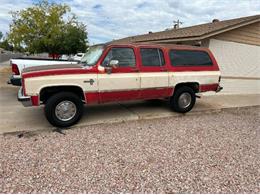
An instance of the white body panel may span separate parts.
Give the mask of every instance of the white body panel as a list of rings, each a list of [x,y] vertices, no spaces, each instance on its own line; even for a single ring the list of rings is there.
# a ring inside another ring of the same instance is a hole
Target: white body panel
[[[159,88],[168,87],[169,85],[169,73],[167,72],[154,72],[150,73],[140,73],[141,79],[141,89],[155,88]]]
[[[165,72],[137,73],[129,73],[95,74],[80,74],[64,75],[46,76],[27,78],[25,80],[26,93],[29,95],[39,95],[41,89],[46,87],[57,86],[76,86],[81,87],[84,92],[95,92],[118,91],[126,91],[140,89],[165,88],[169,87],[173,87],[179,83],[192,82],[196,82],[202,85],[210,84],[214,84],[218,83],[220,72],[218,71],[197,71],[195,72]],[[92,79],[94,80],[93,86],[92,84],[83,82]]]
[[[39,94],[41,90],[42,89],[46,87],[59,86],[77,86],[81,88],[84,92],[97,91],[98,91],[98,85],[97,74],[74,74],[70,75],[62,75],[48,76],[34,77],[25,79],[26,93],[29,95],[39,95]],[[88,80],[93,78],[94,82],[92,85],[88,83],[83,82]]]
[[[218,83],[219,78],[220,74],[220,71],[194,71],[192,72],[170,72],[169,75],[169,84],[170,86],[174,86],[178,84],[178,83],[195,82],[200,84],[201,85],[210,84],[214,84]]]
[[[20,74],[24,68],[36,66],[46,65],[50,65],[65,64],[76,64],[79,62],[73,61],[67,61],[51,60],[40,60],[34,59],[36,60],[30,59],[11,59],[10,62],[10,64],[16,64],[19,70]],[[15,75],[16,78],[21,78],[21,75]]]
[[[113,74],[99,74],[98,73],[99,91],[103,92],[104,91],[113,91],[132,90],[136,90],[140,89],[140,74],[138,73],[119,73]]]

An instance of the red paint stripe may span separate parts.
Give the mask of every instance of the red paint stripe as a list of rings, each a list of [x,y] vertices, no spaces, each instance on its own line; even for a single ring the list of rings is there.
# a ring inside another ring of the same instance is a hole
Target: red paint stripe
[[[82,69],[62,69],[39,71],[24,73],[22,75],[23,78],[28,78],[35,77],[46,76],[61,75],[78,74],[90,74],[97,73],[97,69],[95,68],[94,68],[90,70]]]
[[[215,83],[217,84],[212,84],[200,85],[199,88],[200,90],[198,91],[203,92],[212,91],[216,91],[219,85],[220,84]]]
[[[87,92],[89,93],[85,93],[85,100],[87,104],[96,104],[100,102],[99,99],[99,93],[97,92]]]
[[[131,90],[129,91],[122,91],[106,92],[101,92],[100,95],[100,102],[103,103],[107,102],[122,101],[134,100],[139,99],[140,90]]]
[[[38,106],[39,104],[39,97],[37,96],[31,96],[31,101],[33,106]]]
[[[146,99],[163,98],[168,97],[172,95],[173,93],[174,88],[156,88],[158,89],[154,88],[156,89],[145,89],[140,91],[141,95],[140,93],[140,99]]]
[[[87,102],[87,104],[94,104],[110,102],[123,101],[136,100],[157,99],[164,98],[172,96],[174,89],[175,88],[153,88],[155,89],[150,89],[122,91],[118,91],[100,92],[95,92],[85,93],[85,97]],[[200,92],[212,91],[216,91],[218,87],[218,84],[207,84],[205,85],[200,85],[199,90],[200,88]]]
[[[135,90],[122,91],[118,91],[100,92],[95,92],[85,93],[85,96],[87,104],[105,103],[108,102],[124,101],[135,100],[141,100],[150,99],[163,98],[171,96],[173,92],[173,88],[161,88],[155,89],[157,88],[153,89]]]

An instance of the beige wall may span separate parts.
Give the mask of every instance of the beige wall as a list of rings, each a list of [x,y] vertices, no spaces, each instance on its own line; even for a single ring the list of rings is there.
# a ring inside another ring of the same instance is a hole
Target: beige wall
[[[213,53],[220,67],[221,73],[223,77],[221,84],[225,89],[221,93],[244,94],[253,94],[260,93],[260,46],[250,45],[221,40],[211,39],[209,46],[210,49]]]
[[[221,70],[223,75],[227,76],[246,77],[256,77],[260,78],[260,46],[249,45],[238,43],[232,42],[213,39],[211,39],[210,42],[209,47],[210,49],[213,53],[216,58]]]
[[[260,46],[260,22],[259,22],[257,23],[256,23],[246,26],[230,31],[223,33],[212,38],[220,40],[229,41],[240,43],[255,45],[256,45]]]

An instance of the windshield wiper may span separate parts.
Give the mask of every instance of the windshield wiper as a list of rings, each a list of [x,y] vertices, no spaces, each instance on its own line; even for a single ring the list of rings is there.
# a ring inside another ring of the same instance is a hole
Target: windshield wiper
[[[88,66],[88,64],[87,60],[79,62],[81,63],[85,66]]]

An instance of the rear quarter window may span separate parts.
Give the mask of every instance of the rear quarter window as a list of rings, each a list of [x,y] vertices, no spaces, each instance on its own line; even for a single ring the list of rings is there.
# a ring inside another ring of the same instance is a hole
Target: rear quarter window
[[[173,66],[212,66],[213,64],[211,59],[207,52],[203,51],[182,50],[170,50],[169,55],[172,67]]]

